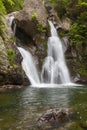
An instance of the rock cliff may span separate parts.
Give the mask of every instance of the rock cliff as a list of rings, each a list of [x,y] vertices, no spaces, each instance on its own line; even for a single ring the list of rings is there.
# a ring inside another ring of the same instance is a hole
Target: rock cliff
[[[36,61],[40,61],[39,62],[38,64],[42,64],[42,62],[44,58],[46,55],[47,40],[48,34],[48,28],[47,15],[46,10],[42,1],[40,0],[36,1],[38,0],[25,0],[24,3],[23,9],[21,11],[17,12],[14,14],[15,20],[17,26],[16,31],[16,38],[17,36],[16,42],[18,46],[23,46],[23,47],[28,49],[32,54],[35,58],[36,56]]]
[[[21,57],[15,45],[14,46],[13,33],[8,23],[7,18],[8,17],[4,18],[5,30],[3,36],[4,36],[3,39],[0,35],[0,86],[3,85],[11,84],[16,85],[23,85],[25,81],[23,80],[26,79],[27,79],[22,69],[20,64],[21,58]],[[19,55],[19,59],[18,61],[18,57]],[[28,84],[28,79],[27,82]]]

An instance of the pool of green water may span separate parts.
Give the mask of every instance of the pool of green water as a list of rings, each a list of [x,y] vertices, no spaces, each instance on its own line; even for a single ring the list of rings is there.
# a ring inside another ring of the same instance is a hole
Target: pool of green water
[[[64,108],[68,107],[73,108],[77,111],[77,119],[75,119],[76,122],[83,123],[87,124],[87,86],[79,87],[79,86],[75,88],[37,88],[27,87],[21,90],[10,91],[5,93],[0,93],[0,130],[29,130],[29,128],[31,125],[35,125],[35,124],[37,120],[41,115],[43,113],[47,110],[51,108]],[[35,130],[38,130],[36,127]],[[86,130],[85,127],[84,130]],[[72,130],[71,128],[70,130]],[[79,128],[78,130],[80,130]]]

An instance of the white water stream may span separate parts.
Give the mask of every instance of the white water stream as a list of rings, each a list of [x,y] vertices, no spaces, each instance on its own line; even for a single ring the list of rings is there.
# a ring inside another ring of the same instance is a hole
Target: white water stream
[[[46,58],[42,68],[41,79],[43,83],[59,84],[64,84],[71,83],[70,78],[69,72],[65,61],[64,53],[61,40],[60,39],[54,26],[50,20],[49,22],[51,29],[51,37],[49,37],[48,42],[48,51],[47,49],[48,56]]]
[[[23,58],[22,62],[22,66],[28,78],[32,85],[39,84],[40,84],[40,82],[38,72],[35,65],[32,55],[27,51],[24,49],[20,47],[17,47],[21,54]]]

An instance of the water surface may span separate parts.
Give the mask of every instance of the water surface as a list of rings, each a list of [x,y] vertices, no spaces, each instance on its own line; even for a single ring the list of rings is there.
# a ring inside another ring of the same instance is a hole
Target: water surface
[[[72,107],[76,109],[78,114],[78,116],[77,120],[83,122],[87,123],[87,86],[79,87],[79,86],[75,88],[71,87],[73,88],[39,88],[29,87],[29,86],[21,90],[14,91],[10,91],[5,93],[1,93],[0,96],[0,130],[29,130],[28,126],[35,125],[35,124],[38,118],[39,117],[40,117],[42,113],[51,108],[59,108]],[[35,130],[37,130],[36,128]]]

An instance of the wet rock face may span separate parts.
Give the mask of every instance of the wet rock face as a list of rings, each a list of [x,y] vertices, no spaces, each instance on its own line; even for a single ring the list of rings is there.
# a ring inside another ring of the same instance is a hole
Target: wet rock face
[[[5,18],[4,21],[6,29],[4,33],[4,34],[6,38],[4,40],[1,36],[0,39],[0,86],[9,84],[18,85],[24,85],[22,84],[26,85],[30,83],[29,82],[26,76],[25,75],[24,71],[22,69],[21,64],[22,58],[19,52],[14,44],[13,37],[13,33],[8,23],[7,18]]]
[[[7,57],[6,47],[5,47],[3,39],[0,37],[0,72],[1,70],[5,72],[9,65],[8,56]],[[4,59],[4,60],[3,61],[3,59]]]
[[[86,85],[87,83],[87,76],[78,76],[78,72],[77,74],[73,79],[74,82],[82,85]],[[80,75],[80,74],[79,73],[79,75]]]
[[[26,33],[27,34],[31,37],[33,38],[38,32],[39,26],[42,26],[42,28],[46,28],[47,27],[47,23],[46,12],[45,8],[41,0],[25,0],[23,10],[22,10],[17,13],[16,13],[15,17],[16,21],[18,27],[24,30]]]

